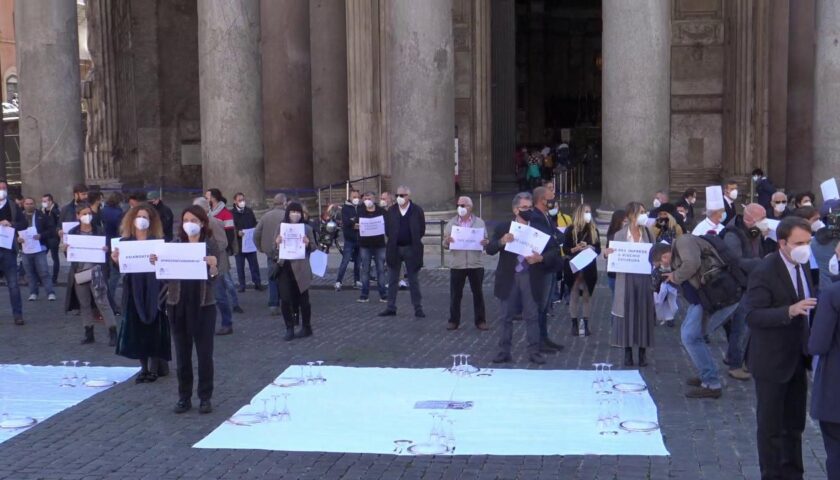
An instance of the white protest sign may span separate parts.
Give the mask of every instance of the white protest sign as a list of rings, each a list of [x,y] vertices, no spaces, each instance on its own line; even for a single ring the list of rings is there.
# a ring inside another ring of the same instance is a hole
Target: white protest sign
[[[38,235],[36,227],[33,226],[19,232],[20,236],[24,239],[22,250],[24,254],[34,254],[43,251],[43,247],[39,241],[34,237]]]
[[[838,188],[837,183],[835,178],[831,178],[821,183],[821,189],[823,197],[823,201],[827,201],[833,199],[840,199],[840,192],[838,192]]]
[[[379,216],[370,218],[362,217],[359,218],[359,231],[361,237],[367,237],[383,235],[385,234],[385,225],[383,216]]]
[[[769,219],[768,217],[767,222],[769,230],[768,238],[778,242],[777,235],[777,228],[781,222],[779,220]]]
[[[648,259],[650,250],[653,244],[645,243],[611,241],[608,247],[614,251],[608,256],[607,269],[608,272],[618,273],[651,274],[651,265]]]
[[[541,255],[549,239],[548,235],[527,225],[521,224],[517,222],[512,222],[508,233],[512,234],[514,238],[513,242],[508,243],[504,246],[506,251],[527,257],[536,253]]]
[[[10,227],[0,226],[0,248],[11,250],[12,249],[15,232],[14,228]]]
[[[62,222],[63,239],[62,239],[65,244],[67,243],[67,238],[68,232],[77,226],[79,226],[81,222],[75,221],[71,222]]]
[[[570,260],[570,267],[573,273],[577,273],[577,272],[582,270],[594,261],[597,257],[597,253],[591,248],[586,248],[586,249],[578,253],[574,258]]]
[[[254,234],[255,228],[251,228],[249,229],[243,229],[242,246],[241,253],[254,253],[258,250],[254,241]]]
[[[157,260],[155,264],[155,272],[157,280],[207,280],[207,265],[204,259],[206,255],[206,243],[163,243],[158,245],[156,252]],[[124,249],[125,244],[121,243]]]
[[[320,250],[314,250],[310,256],[309,263],[310,261],[310,267],[313,274],[320,277],[324,277],[326,273],[328,260],[328,255]]]
[[[484,247],[481,243],[485,237],[485,232],[484,228],[475,228],[452,226],[451,236],[453,241],[449,246],[450,250],[460,250],[483,251]]]
[[[67,260],[71,262],[90,263],[96,263],[101,264],[106,262],[106,253],[104,249],[106,245],[106,237],[102,236],[84,235],[67,235]]]
[[[160,246],[164,244],[164,240],[147,240],[145,241],[129,241],[119,242],[119,267],[121,273],[146,273],[155,272],[155,266],[150,263],[150,256],[156,253]]]
[[[111,251],[118,249],[121,241],[121,238],[117,237],[115,237],[110,240],[110,243]]]
[[[290,260],[305,259],[306,248],[304,243],[305,233],[305,225],[301,224],[281,223],[280,230],[282,241],[279,246],[278,258]]]

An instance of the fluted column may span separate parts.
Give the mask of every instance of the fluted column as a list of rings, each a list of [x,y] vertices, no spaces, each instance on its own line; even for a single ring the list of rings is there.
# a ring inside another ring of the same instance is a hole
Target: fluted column
[[[198,35],[203,184],[205,188],[218,188],[230,196],[237,192],[242,192],[253,201],[261,202],[264,198],[262,127],[262,108],[259,41],[260,37],[260,0],[200,0],[198,4]]]
[[[73,184],[83,182],[85,177],[83,153],[77,10],[76,2],[72,0],[28,0],[15,3],[15,21],[17,57],[19,77],[21,174],[24,194],[34,196],[51,193],[58,199],[70,199]]]
[[[837,76],[840,71],[840,47],[837,42],[840,37],[840,6],[835,0],[816,0],[816,54],[813,139],[814,163],[812,179],[815,189],[819,192],[819,184],[828,178],[840,176],[840,115],[840,81]]]
[[[379,107],[377,91],[379,23],[375,19],[379,0],[346,0],[347,85],[348,108],[347,113],[349,132],[349,177],[360,178],[379,173]]]
[[[670,2],[659,0],[640,0],[629,2],[622,0],[603,0],[603,129],[603,203],[610,207],[620,207],[629,201],[648,199],[657,189],[667,188],[669,183],[670,128]]]

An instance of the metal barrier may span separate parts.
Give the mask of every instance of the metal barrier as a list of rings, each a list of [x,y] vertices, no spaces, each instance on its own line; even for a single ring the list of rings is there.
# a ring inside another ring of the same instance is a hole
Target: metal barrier
[[[323,211],[324,205],[329,205],[337,202],[342,204],[349,197],[351,188],[354,188],[364,193],[366,191],[374,191],[381,195],[382,189],[382,176],[378,174],[370,176],[354,179],[349,179],[345,181],[319,187],[314,191],[317,191],[318,206],[319,214]],[[336,192],[342,192],[338,195],[344,195],[339,198],[335,198]],[[373,184],[377,187],[373,189],[371,184]],[[360,187],[356,184],[362,183]]]

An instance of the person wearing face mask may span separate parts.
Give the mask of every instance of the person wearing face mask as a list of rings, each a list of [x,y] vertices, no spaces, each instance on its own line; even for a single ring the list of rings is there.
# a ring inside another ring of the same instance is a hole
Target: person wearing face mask
[[[471,291],[473,296],[474,320],[476,328],[480,330],[487,330],[485,307],[482,286],[485,273],[481,259],[482,251],[453,249],[452,245],[453,241],[452,234],[453,227],[485,229],[484,221],[472,213],[473,203],[469,197],[463,196],[458,198],[457,205],[457,215],[449,220],[444,228],[443,241],[443,247],[450,251],[449,259],[450,275],[450,312],[446,330],[455,330],[460,327],[461,311],[461,302],[466,281],[469,280]],[[483,247],[487,245],[488,240],[484,229]]]
[[[787,217],[791,213],[788,207],[788,202],[787,197],[784,192],[776,191],[778,192],[773,193],[771,199],[772,208],[767,210],[767,217],[779,221]]]
[[[246,287],[245,272],[245,261],[247,260],[249,267],[253,284],[255,290],[262,291],[263,289],[261,282],[259,266],[256,252],[242,253],[242,242],[245,234],[243,230],[256,228],[257,222],[254,212],[246,203],[245,195],[241,192],[234,195],[234,202],[233,215],[237,245],[236,263],[239,286],[239,292],[244,292]]]
[[[370,270],[371,259],[373,260],[376,270],[376,278],[380,303],[387,303],[387,287],[383,269],[385,261],[386,245],[384,233],[383,235],[359,236],[359,260],[361,264],[361,293],[358,302],[365,303],[369,301],[369,284],[371,279]],[[363,206],[357,210],[359,218],[367,218],[371,219],[380,217],[384,220],[386,210],[375,203],[376,195],[372,192],[366,192],[363,198]]]
[[[60,229],[61,224],[60,209],[55,203],[52,195],[48,193],[41,197],[40,211],[45,215],[49,216],[56,230]],[[60,241],[58,235],[51,235],[46,245],[52,260],[52,281],[53,285],[57,285],[59,271],[60,271],[59,245]]]
[[[557,287],[557,271],[546,270],[542,292],[544,296],[538,303],[538,320],[540,328],[540,353],[554,353],[563,350],[564,346],[554,341],[549,338],[547,324],[549,311],[553,304],[553,295]],[[538,187],[532,192],[533,209],[531,213],[530,226],[552,237],[557,244],[561,246],[561,235],[554,225],[549,214],[549,202],[554,202],[554,192],[552,188],[544,187]]]
[[[240,306],[235,285],[230,270],[230,261],[229,256],[238,254],[238,243],[236,242],[235,227],[232,213],[226,206],[227,200],[217,188],[211,188],[204,194],[209,204],[210,208],[208,215],[220,221],[223,225],[227,246],[224,251],[226,259],[219,259],[220,267],[220,281],[216,284],[223,285],[229,297],[233,312],[238,313],[245,313]],[[217,333],[224,335],[230,333],[225,326],[224,315],[223,316],[222,328]]]
[[[673,204],[663,204],[658,210],[657,215],[653,224],[650,228],[655,237],[655,242],[665,242],[671,245],[676,238],[684,233],[683,228],[674,215],[677,215],[676,208]]]
[[[204,206],[193,205],[186,208],[181,215],[181,228],[177,240],[182,243],[204,243],[206,248],[207,280],[167,280],[166,293],[166,315],[171,324],[171,334],[175,350],[179,400],[173,409],[176,414],[184,413],[192,408],[193,382],[192,354],[194,344],[198,366],[198,378],[197,393],[200,401],[199,413],[207,414],[213,411],[211,400],[214,388],[214,332],[216,317],[214,283],[219,281],[218,256],[224,254],[224,249],[220,245],[216,236],[217,229],[211,229],[212,220]],[[156,255],[152,255],[151,262],[156,263]],[[225,237],[223,227],[219,233]]]
[[[690,225],[694,225],[696,219],[695,215],[694,206],[697,194],[696,189],[690,188],[683,193],[682,198],[677,204],[678,208],[682,207],[685,211],[686,214],[684,218],[684,222],[686,226]],[[690,231],[691,229],[687,227],[686,231]]]
[[[752,171],[752,180],[757,197],[756,203],[757,203],[766,209],[772,209],[772,205],[771,201],[772,195],[776,192],[776,188],[772,183],[765,175],[762,169],[757,168]]]
[[[797,209],[805,207],[814,207],[814,203],[815,195],[811,192],[806,192],[797,193],[794,197],[794,208]]]
[[[22,313],[22,304],[18,279],[18,249],[17,232],[27,228],[26,218],[14,202],[8,197],[8,187],[4,180],[0,180],[0,226],[9,227],[15,230],[11,249],[0,247],[0,271],[5,279],[9,291],[10,303],[15,325],[24,325]]]
[[[394,203],[393,195],[389,191],[384,191],[380,194],[379,201],[379,207],[388,210]]]
[[[79,310],[84,328],[84,337],[81,344],[90,344],[95,342],[94,331],[94,322],[101,317],[108,328],[109,334],[109,346],[116,346],[116,323],[114,313],[109,302],[107,292],[107,283],[103,273],[102,264],[79,262],[71,262],[67,282],[67,292],[65,300],[65,312]],[[85,203],[76,204],[77,221],[81,223],[66,233],[70,235],[80,235],[105,236],[100,226],[93,225],[93,214],[90,206]],[[60,248],[66,253],[68,249],[72,249],[72,245],[61,243]],[[106,245],[103,249],[107,252],[108,248]]]
[[[29,279],[29,301],[34,301],[38,299],[40,282],[47,292],[49,301],[55,301],[56,297],[47,263],[47,244],[56,234],[57,229],[50,216],[35,208],[35,200],[27,196],[24,200],[24,215],[28,227],[34,227],[36,231],[35,239],[39,241],[40,251],[32,253],[24,253],[21,247],[23,262],[27,279]],[[23,246],[24,238],[19,235],[18,242]]]
[[[669,196],[667,190],[660,190],[655,193],[652,203],[653,207],[652,215],[654,215],[663,204],[669,203]]]
[[[60,210],[60,220],[62,223],[67,222],[73,222],[77,221],[76,210],[77,205],[85,203],[86,205],[87,201],[88,187],[84,184],[78,184],[73,186],[73,200],[70,202]],[[67,232],[59,232],[60,235]]]
[[[725,211],[722,223],[724,227],[734,220],[738,214],[737,213],[737,207],[736,203],[739,197],[739,193],[737,181],[733,180],[727,180],[723,187],[724,205]]]
[[[203,197],[198,197],[193,200],[193,205],[201,207],[208,216],[208,227],[212,233],[215,244],[219,248],[221,253],[217,258],[217,268],[219,272],[219,280],[213,283],[215,301],[215,305],[218,310],[221,317],[221,327],[216,331],[216,335],[229,335],[233,333],[232,314],[232,300],[230,297],[230,290],[225,283],[223,277],[225,272],[229,272],[230,268],[229,256],[227,254],[227,237],[223,222],[210,214],[210,203]]]
[[[398,282],[402,265],[405,263],[412,304],[417,318],[426,318],[422,308],[422,297],[418,277],[419,272],[423,265],[423,248],[422,239],[425,234],[426,223],[423,209],[411,200],[411,192],[408,186],[403,185],[397,188],[396,197],[396,205],[392,206],[387,212],[385,220],[386,225],[386,262],[388,266],[388,304],[386,309],[378,314],[381,316],[395,316],[397,311],[396,306],[396,300],[399,287]]]
[[[358,258],[359,250],[359,241],[358,212],[361,201],[360,192],[354,189],[350,191],[350,196],[341,209],[341,217],[342,221],[341,226],[344,243],[341,262],[338,271],[334,287],[336,292],[341,291],[343,279],[350,261],[354,263],[353,272],[354,286],[361,289],[360,273],[361,263]]]
[[[783,219],[777,229],[779,251],[764,258],[750,276],[746,298],[748,309],[746,319],[751,331],[746,361],[755,380],[758,457],[762,478],[802,478],[804,472],[802,456],[802,433],[804,429],[808,381],[806,371],[811,366],[808,351],[811,316],[817,304],[811,279],[805,270],[810,258],[811,227],[806,220],[796,217]]]
[[[169,367],[167,362],[171,360],[171,347],[170,324],[160,300],[162,282],[158,281],[154,272],[145,273],[127,273],[123,275],[122,306],[123,313],[117,338],[116,353],[121,356],[139,361],[142,370],[135,379],[135,384],[154,382],[160,376],[166,376],[169,372]],[[163,239],[162,224],[155,208],[149,205],[140,205],[129,210],[123,218],[121,246],[127,242]],[[112,251],[111,256],[112,263],[119,266],[120,258],[119,247]]]
[[[163,201],[159,190],[152,190],[147,193],[147,197],[148,203],[154,207],[161,221],[163,232],[165,242],[171,242],[173,239],[174,215],[172,211]]]
[[[584,335],[590,335],[589,320],[591,313],[591,299],[598,278],[597,262],[593,261],[583,269],[575,273],[571,271],[570,264],[566,263],[564,275],[565,282],[570,291],[571,336],[577,336],[580,324],[583,324]],[[600,238],[592,215],[592,208],[586,204],[582,204],[574,211],[574,222],[572,227],[566,231],[563,251],[570,260],[585,250],[592,248],[596,253],[601,254]]]
[[[312,274],[309,261],[309,255],[315,249],[317,244],[315,240],[313,230],[309,225],[305,225],[305,234],[303,238],[295,241],[301,241],[305,244],[306,259],[292,260],[278,259],[274,274],[278,282],[282,313],[286,329],[285,341],[312,336],[311,309],[309,290],[312,280]],[[296,224],[304,222],[303,208],[299,203],[293,202],[287,205],[285,223]],[[294,314],[293,308],[299,308],[301,315],[301,329],[296,333],[294,329],[296,320]],[[280,245],[284,240],[281,234],[281,230],[279,226],[276,232],[276,245]]]

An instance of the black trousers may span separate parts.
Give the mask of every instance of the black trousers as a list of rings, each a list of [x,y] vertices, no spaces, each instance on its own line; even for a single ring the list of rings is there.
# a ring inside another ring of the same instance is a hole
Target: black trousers
[[[755,379],[756,396],[757,442],[762,479],[802,479],[804,472],[802,453],[802,434],[805,428],[807,387],[807,377],[804,365],[800,365],[791,379],[785,383],[777,383]]]
[[[468,279],[473,298],[473,306],[474,310],[475,324],[478,325],[485,322],[485,307],[482,286],[485,272],[484,268],[470,268],[466,269],[450,269],[450,313],[449,322],[456,324],[460,324],[461,314],[461,305],[465,284]]]
[[[52,260],[52,277],[53,285],[57,284],[60,267],[59,250],[59,243],[56,239],[56,241],[50,241],[47,246]]]
[[[213,391],[214,365],[213,361],[214,337],[217,310],[215,305],[201,307],[194,321],[190,322],[184,317],[175,315],[174,310],[170,306],[169,316],[172,323],[171,333],[174,345],[177,365],[176,369],[178,381],[179,398],[184,400],[192,398],[193,384],[192,353],[194,344],[198,363],[198,385],[197,392],[200,400],[207,400],[211,399]]]
[[[826,461],[827,475],[828,480],[840,480],[840,423],[819,421],[820,428],[823,438],[827,457]]]
[[[311,306],[309,296],[309,291],[307,290],[299,295],[295,302],[281,301],[281,312],[283,316],[285,325],[288,328],[292,328],[296,325],[294,314],[300,309],[302,324],[303,327],[311,327]]]

